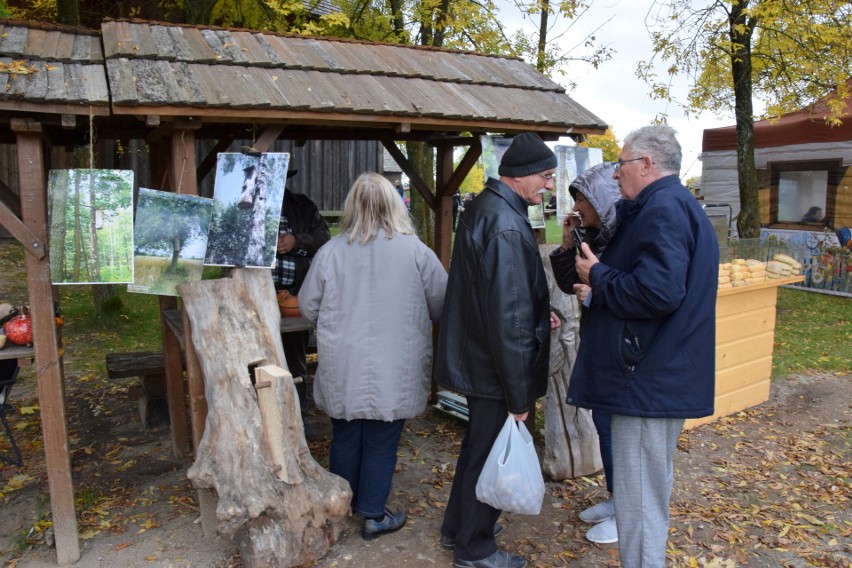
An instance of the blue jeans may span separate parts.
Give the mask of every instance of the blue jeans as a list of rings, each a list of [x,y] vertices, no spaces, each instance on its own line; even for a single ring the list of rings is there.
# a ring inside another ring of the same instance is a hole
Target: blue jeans
[[[605,410],[592,409],[592,417],[599,439],[599,447],[604,470],[607,490],[610,494],[613,492],[613,465],[612,452],[611,413]]]
[[[353,492],[352,509],[354,513],[363,517],[377,519],[383,517],[397,459],[397,453],[402,430],[405,423],[404,419],[388,422],[378,420],[358,419],[349,421],[342,419],[331,419],[333,429],[329,460],[329,468],[331,472],[344,478],[349,484]]]

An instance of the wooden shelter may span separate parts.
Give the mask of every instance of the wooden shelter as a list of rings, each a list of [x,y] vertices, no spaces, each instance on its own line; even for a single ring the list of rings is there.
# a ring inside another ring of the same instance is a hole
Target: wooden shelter
[[[451,196],[482,152],[477,134],[536,132],[546,139],[604,133],[607,124],[571,99],[563,88],[518,59],[439,49],[262,33],[249,30],[193,27],[141,21],[106,21],[96,30],[0,20],[0,142],[17,146],[17,196],[6,195],[0,205],[0,224],[25,246],[39,396],[58,563],[73,564],[80,556],[72,483],[61,365],[57,355],[47,243],[46,182],[52,149],[85,144],[93,138],[146,141],[154,167],[151,179],[163,181],[159,189],[197,195],[199,182],[214,166],[217,154],[246,137],[247,127],[256,133],[254,150],[265,151],[277,140],[378,140],[386,147],[436,215],[436,247],[439,257],[448,264],[451,238]],[[162,324],[174,452],[184,456],[191,444],[185,415],[180,340],[164,316]],[[414,170],[394,142],[407,140],[429,142],[437,151],[435,191]],[[187,368],[193,440],[201,438],[205,408],[203,380],[187,349]],[[165,315],[177,306],[175,297],[159,298]],[[453,149],[468,148],[460,164],[454,170]],[[199,140],[209,140],[207,156],[196,159]]]

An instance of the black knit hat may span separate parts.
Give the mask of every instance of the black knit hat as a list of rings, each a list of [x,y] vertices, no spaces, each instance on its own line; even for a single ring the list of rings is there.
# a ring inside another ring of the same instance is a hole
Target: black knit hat
[[[499,175],[509,177],[522,177],[557,168],[557,159],[554,153],[542,140],[536,133],[523,133],[516,136],[502,158],[498,171]]]

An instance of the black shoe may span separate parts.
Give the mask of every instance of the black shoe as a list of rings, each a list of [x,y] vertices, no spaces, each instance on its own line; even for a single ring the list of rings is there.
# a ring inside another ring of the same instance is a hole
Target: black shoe
[[[445,549],[449,550],[454,548],[455,544],[454,538],[442,535],[440,538],[440,545]],[[501,524],[495,522],[494,529],[494,538],[498,537],[503,532],[504,528]]]
[[[512,554],[501,550],[497,550],[491,555],[483,559],[477,560],[454,560],[454,568],[525,568],[528,564],[527,560],[520,556]]]
[[[393,513],[386,508],[384,517],[379,520],[369,519],[365,519],[362,530],[362,539],[369,541],[373,540],[384,534],[395,532],[405,525],[407,518],[404,512]]]

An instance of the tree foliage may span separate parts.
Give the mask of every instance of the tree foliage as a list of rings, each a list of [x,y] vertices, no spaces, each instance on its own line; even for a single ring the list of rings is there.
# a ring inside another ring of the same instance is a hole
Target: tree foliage
[[[640,63],[636,73],[650,84],[652,96],[672,101],[671,86],[675,76],[684,75],[692,80],[693,86],[686,101],[676,101],[688,112],[733,113],[737,126],[737,154],[741,208],[736,227],[741,237],[753,237],[759,235],[759,219],[756,170],[754,164],[753,121],[762,117],[771,118],[806,106],[834,91],[828,102],[831,111],[828,122],[837,122],[848,92],[845,82],[852,74],[852,5],[846,0],[711,0],[697,5],[693,0],[657,0],[648,15],[647,23],[653,43],[655,56],[669,63],[666,77],[657,77],[653,70],[654,60]],[[767,110],[758,117],[753,109],[756,100]]]
[[[612,130],[608,128],[604,135],[589,135],[585,141],[578,144],[579,147],[600,148],[602,151],[604,161],[610,162],[614,162],[618,160],[621,151],[621,147]]]

